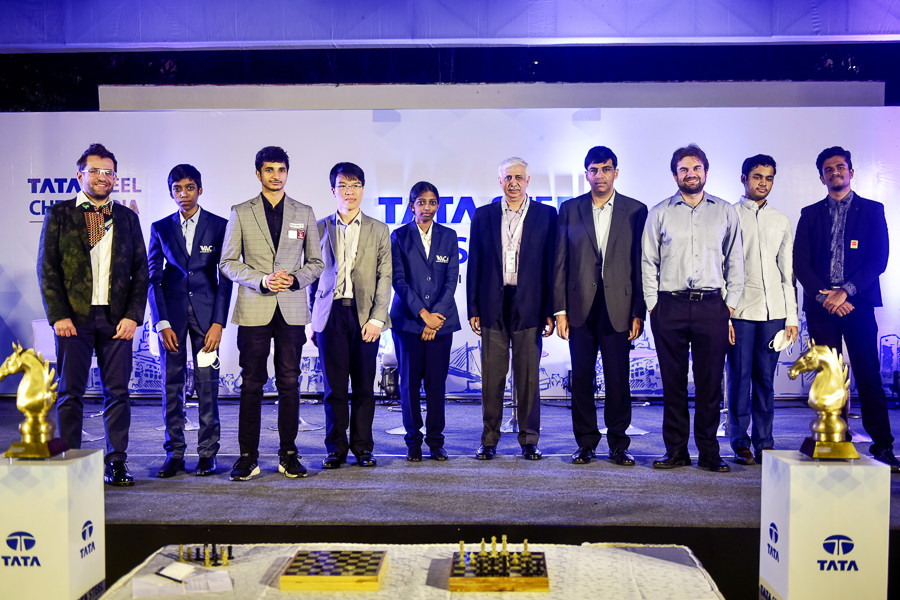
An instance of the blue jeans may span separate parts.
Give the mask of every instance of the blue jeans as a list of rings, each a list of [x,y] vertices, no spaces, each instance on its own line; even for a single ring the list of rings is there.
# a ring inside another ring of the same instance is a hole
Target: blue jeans
[[[731,319],[735,334],[735,345],[729,348],[727,360],[729,395],[728,401],[730,439],[732,448],[736,451],[741,448],[749,448],[751,444],[757,453],[764,447],[773,447],[774,393],[774,377],[779,354],[768,346],[777,332],[785,328],[785,318],[766,321],[755,321]],[[746,435],[752,418],[751,436]]]

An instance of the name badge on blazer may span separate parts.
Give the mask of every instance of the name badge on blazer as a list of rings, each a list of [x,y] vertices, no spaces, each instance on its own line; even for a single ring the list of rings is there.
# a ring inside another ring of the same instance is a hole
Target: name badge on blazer
[[[449,256],[436,255],[435,257],[435,261],[439,263],[449,263]]]
[[[213,245],[200,245],[200,252],[203,253],[212,253],[216,250],[215,249]]]
[[[305,233],[306,223],[289,223],[288,239],[294,239],[301,240],[305,239]]]

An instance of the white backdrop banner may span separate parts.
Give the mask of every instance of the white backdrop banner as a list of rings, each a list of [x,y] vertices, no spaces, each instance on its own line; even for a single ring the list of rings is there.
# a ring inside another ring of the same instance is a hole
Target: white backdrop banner
[[[469,227],[475,208],[499,198],[497,164],[508,156],[521,156],[531,164],[531,198],[557,208],[562,201],[587,191],[582,158],[593,145],[608,145],[618,154],[620,175],[615,188],[652,206],[677,190],[668,168],[672,150],[691,142],[701,145],[711,161],[706,191],[734,202],[741,196],[740,166],[744,158],[761,152],[773,155],[779,165],[770,201],[796,222],[802,207],[826,196],[813,165],[820,149],[839,144],[853,152],[855,191],[885,204],[889,230],[900,231],[900,108],[872,108],[754,108],[275,111],[186,111],[95,113],[0,114],[0,127],[7,142],[0,151],[5,175],[0,183],[7,210],[0,222],[0,236],[8,245],[0,260],[0,347],[9,348],[12,340],[32,344],[32,320],[45,318],[36,277],[37,248],[44,211],[55,202],[73,197],[78,189],[75,162],[90,142],[101,142],[117,155],[120,177],[113,198],[139,213],[145,238],[152,222],[175,211],[165,180],[172,165],[192,163],[203,175],[202,207],[227,218],[231,206],[257,195],[261,189],[254,173],[254,154],[265,145],[281,145],[291,157],[287,194],[313,207],[318,219],[335,210],[328,179],[329,170],[338,160],[358,163],[367,173],[363,211],[395,228],[409,219],[406,200],[410,186],[421,179],[434,183],[442,194],[438,221],[456,230],[460,243],[461,281],[456,295],[461,317],[465,319],[465,280]],[[895,254],[881,280],[886,306],[878,311],[883,382],[887,385],[900,367],[900,281]],[[454,336],[448,395],[480,394],[479,338],[465,327]],[[540,380],[543,397],[565,397],[570,362],[567,344],[555,336],[545,341]],[[653,338],[647,330],[632,351],[631,389],[636,396],[662,394]],[[135,340],[135,367],[130,389],[136,393],[155,394],[161,392],[159,361],[150,351],[151,324],[146,321]],[[239,395],[240,376],[236,347],[236,325],[227,326],[222,344],[221,395]],[[778,395],[806,395],[812,377],[790,382],[786,369],[797,357],[798,344],[781,355],[775,388]],[[303,359],[302,393],[322,391],[322,380],[316,350],[309,344]],[[384,334],[380,356],[393,351],[390,334]],[[91,373],[92,391],[99,392],[98,372]],[[13,392],[15,383],[4,382],[0,392]],[[602,369],[598,358],[598,386],[603,387]],[[272,369],[266,391],[275,391]]]

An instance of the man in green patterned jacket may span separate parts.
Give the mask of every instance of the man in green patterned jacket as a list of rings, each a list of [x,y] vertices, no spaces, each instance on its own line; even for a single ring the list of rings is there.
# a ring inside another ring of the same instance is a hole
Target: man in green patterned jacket
[[[57,411],[61,437],[70,449],[80,448],[83,413],[83,398],[89,375],[92,353],[96,352],[104,394],[104,418],[107,442],[104,481],[113,486],[131,486],[134,482],[125,462],[130,422],[130,402],[128,388],[132,367],[132,340],[138,324],[143,322],[149,281],[147,256],[138,216],[134,211],[112,201],[109,197],[116,183],[117,160],[102,144],[91,144],[77,161],[77,177],[82,191],[73,199],[55,204],[46,215],[41,235],[37,269],[46,314],[56,333],[59,382]]]

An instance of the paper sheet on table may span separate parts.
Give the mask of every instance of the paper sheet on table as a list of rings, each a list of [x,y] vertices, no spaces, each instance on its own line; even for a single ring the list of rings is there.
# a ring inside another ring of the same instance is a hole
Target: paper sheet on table
[[[132,598],[146,598],[169,595],[183,595],[213,592],[225,592],[233,590],[233,582],[227,570],[217,570],[213,571],[202,571],[192,575],[182,584],[155,575],[139,576],[134,578],[132,582]]]

